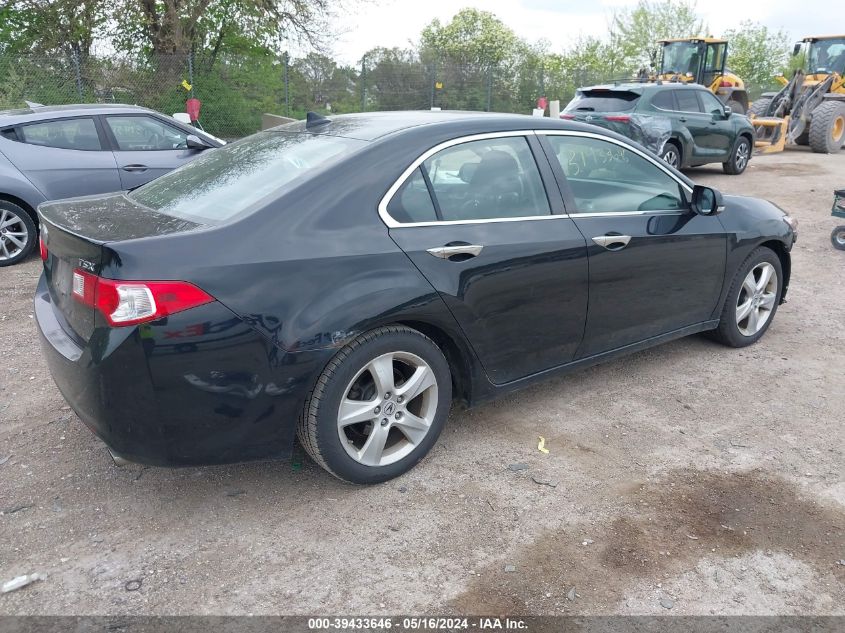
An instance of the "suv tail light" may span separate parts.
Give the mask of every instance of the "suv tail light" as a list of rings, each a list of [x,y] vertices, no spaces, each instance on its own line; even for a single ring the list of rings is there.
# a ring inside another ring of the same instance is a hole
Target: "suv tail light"
[[[608,121],[615,122],[630,123],[630,115],[608,115],[603,118]]]
[[[169,315],[212,302],[214,298],[192,284],[181,281],[129,281],[106,279],[77,268],[73,274],[73,297],[79,301],[100,311],[112,327],[128,326],[159,319]]]
[[[559,115],[561,119],[569,120],[573,120],[575,119],[575,115],[567,113],[563,113]]]

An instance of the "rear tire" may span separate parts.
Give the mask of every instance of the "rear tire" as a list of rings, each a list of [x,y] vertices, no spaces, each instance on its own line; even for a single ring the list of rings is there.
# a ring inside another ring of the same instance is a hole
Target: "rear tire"
[[[683,153],[679,145],[675,141],[671,140],[665,143],[660,155],[660,159],[676,169],[680,169],[682,165]]]
[[[33,249],[38,238],[38,233],[36,225],[29,213],[17,204],[4,200],[0,200],[0,267],[9,266],[16,264],[25,259]]]
[[[750,160],[753,148],[750,140],[747,136],[741,135],[736,140],[732,148],[728,161],[722,163],[724,172],[729,175],[741,175],[746,169]]]
[[[763,336],[773,321],[781,298],[783,277],[780,259],[775,252],[766,247],[758,247],[748,257],[735,275],[720,316],[719,326],[711,334],[712,338],[727,346],[739,348],[753,344]]]
[[[326,367],[305,403],[297,430],[298,439],[308,454],[320,465],[339,479],[355,484],[372,484],[384,482],[408,471],[426,455],[435,443],[446,421],[451,405],[451,373],[444,355],[433,341],[418,331],[402,326],[386,326],[362,334],[341,349]]]
[[[833,247],[839,250],[845,250],[845,225],[840,225],[833,230],[831,234],[831,240]]]
[[[813,152],[820,153],[838,153],[845,142],[845,103],[834,101],[824,101],[812,111],[809,133],[809,144]]]

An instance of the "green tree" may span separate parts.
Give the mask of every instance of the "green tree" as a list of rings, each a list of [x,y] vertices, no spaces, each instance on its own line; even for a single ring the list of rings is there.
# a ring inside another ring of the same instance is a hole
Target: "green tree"
[[[621,64],[616,70],[630,74],[638,69],[653,66],[657,58],[658,47],[656,43],[659,39],[693,37],[703,35],[706,29],[703,22],[696,12],[695,0],[641,0],[635,8],[618,12],[613,17],[609,44],[619,51]]]
[[[789,36],[782,30],[772,31],[764,25],[750,21],[744,21],[735,29],[729,29],[723,33],[723,37],[728,40],[728,55],[727,64],[730,70],[742,78],[753,98],[763,91],[775,87],[774,76],[786,71],[790,60]]]

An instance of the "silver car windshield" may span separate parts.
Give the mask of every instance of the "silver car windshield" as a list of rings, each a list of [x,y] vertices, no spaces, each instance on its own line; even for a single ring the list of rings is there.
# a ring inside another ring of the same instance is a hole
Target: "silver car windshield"
[[[217,224],[233,218],[264,198],[276,194],[284,187],[294,181],[335,163],[366,145],[364,141],[342,137],[304,133],[288,133],[269,131],[259,133],[221,148],[210,150],[198,159],[143,186],[128,194],[129,198],[160,213],[205,224]]]

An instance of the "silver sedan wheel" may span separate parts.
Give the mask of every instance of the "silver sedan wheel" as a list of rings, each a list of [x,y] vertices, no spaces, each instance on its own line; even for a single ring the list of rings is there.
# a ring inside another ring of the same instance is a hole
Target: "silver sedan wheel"
[[[410,454],[427,436],[435,417],[438,401],[438,384],[432,368],[420,357],[410,353],[398,351],[381,355],[370,362],[356,374],[345,390],[338,412],[338,431],[342,445],[350,457],[363,465],[377,467],[395,463]]]
[[[29,234],[26,226],[23,221],[18,215],[11,211],[6,209],[0,209],[0,260],[8,260],[18,255],[27,245]]]
[[[751,269],[743,282],[739,295],[736,308],[736,323],[741,334],[748,337],[754,336],[763,328],[770,318],[775,307],[778,289],[778,278],[774,266],[767,262],[762,262]]]
[[[738,144],[735,156],[735,164],[738,171],[743,171],[746,167],[749,161],[750,153],[750,145],[747,141],[743,140]]]

